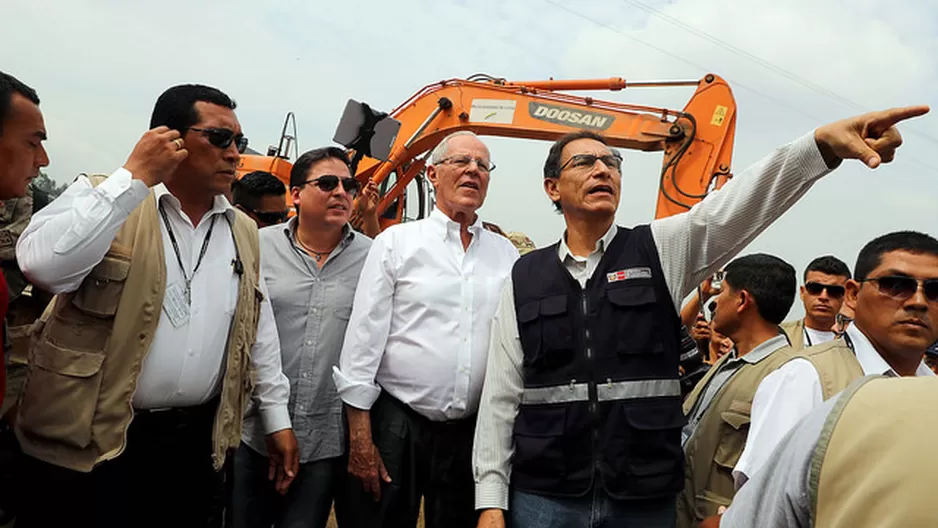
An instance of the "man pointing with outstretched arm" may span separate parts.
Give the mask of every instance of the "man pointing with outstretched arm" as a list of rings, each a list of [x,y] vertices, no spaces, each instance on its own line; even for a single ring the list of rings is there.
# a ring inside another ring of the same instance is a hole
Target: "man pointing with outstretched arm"
[[[780,148],[738,176],[687,212],[630,229],[614,225],[621,187],[621,158],[598,133],[580,132],[561,138],[552,146],[544,166],[544,189],[566,221],[566,231],[557,244],[527,254],[515,263],[496,311],[473,453],[477,509],[483,510],[479,527],[503,527],[508,508],[513,528],[603,526],[655,528],[675,526],[675,497],[683,485],[681,393],[679,379],[680,301],[698,284],[733,257],[798,200],[821,177],[840,165],[844,159],[859,159],[872,169],[893,159],[902,139],[894,124],[928,112],[928,107],[916,106],[871,113],[828,124]]]

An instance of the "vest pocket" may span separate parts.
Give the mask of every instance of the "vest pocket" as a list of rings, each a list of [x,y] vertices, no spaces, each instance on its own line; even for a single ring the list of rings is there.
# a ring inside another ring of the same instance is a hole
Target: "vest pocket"
[[[83,282],[74,297],[72,302],[74,306],[83,312],[99,317],[113,317],[116,313],[123,289],[130,270],[130,258],[112,253],[108,253],[100,263],[95,266]]]
[[[568,298],[565,294],[545,298],[522,305],[518,311],[519,333],[524,353],[523,366],[537,370],[552,369],[564,366],[571,362],[574,356],[572,326],[568,312]]]
[[[512,465],[515,470],[527,476],[551,481],[562,480],[566,472],[564,461],[564,434],[566,427],[566,406],[523,406],[517,416],[514,428],[514,446],[515,450],[512,460]]]
[[[745,446],[751,419],[750,413],[738,408],[737,402],[733,402],[731,408],[721,413],[720,439],[714,457],[714,461],[721,469],[731,472],[737,463]]]
[[[93,418],[102,377],[101,370],[105,354],[95,352],[84,352],[62,348],[44,340],[33,349],[30,359],[25,387],[21,404],[18,424],[26,434],[51,439],[81,449],[85,448],[90,444]]]
[[[607,289],[607,295],[612,307],[613,316],[616,323],[616,353],[622,355],[642,354],[660,352],[664,349],[661,339],[655,339],[653,309],[656,303],[656,295],[653,285],[649,283]]]
[[[701,522],[702,520],[717,514],[719,507],[724,506],[728,507],[732,501],[728,498],[723,497],[706,490],[701,490],[695,497],[694,512],[696,521]]]
[[[678,401],[669,399],[653,402],[623,406],[620,411],[624,419],[624,430],[612,434],[627,435],[625,439],[619,439],[624,456],[621,461],[625,466],[625,472],[630,476],[628,480],[631,493],[654,493],[671,488],[683,476],[676,471],[682,456],[680,441],[680,431],[684,424],[684,417]]]

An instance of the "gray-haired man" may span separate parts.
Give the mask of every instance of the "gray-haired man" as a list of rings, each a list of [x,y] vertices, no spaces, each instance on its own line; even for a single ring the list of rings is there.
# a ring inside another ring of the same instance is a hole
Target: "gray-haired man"
[[[340,367],[334,371],[334,381],[348,412],[350,485],[348,510],[354,527],[415,526],[421,498],[425,497],[426,527],[475,527],[471,465],[472,439],[486,365],[492,319],[503,283],[519,253],[508,239],[484,229],[476,212],[484,203],[492,167],[488,149],[473,133],[458,133],[447,137],[433,153],[427,173],[436,190],[437,206],[428,219],[389,228],[376,237],[363,268],[341,356]]]

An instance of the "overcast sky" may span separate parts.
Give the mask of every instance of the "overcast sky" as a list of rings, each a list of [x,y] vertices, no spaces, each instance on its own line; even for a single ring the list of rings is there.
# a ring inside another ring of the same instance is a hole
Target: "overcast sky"
[[[50,176],[66,182],[82,171],[110,172],[122,164],[147,125],[155,98],[167,87],[188,81],[217,86],[239,101],[238,115],[253,147],[261,151],[278,140],[285,113],[296,112],[301,149],[329,144],[346,100],[352,97],[388,112],[426,84],[483,72],[513,80],[620,76],[628,80],[696,79],[711,71],[728,79],[739,106],[733,170],[738,173],[776,147],[828,122],[867,110],[910,104],[930,104],[938,112],[938,5],[932,0],[678,0],[491,0],[197,1],[36,0],[0,4],[0,67],[38,89],[49,132]],[[831,253],[853,265],[859,247],[877,235],[899,229],[914,229],[938,235],[938,113],[917,120],[902,128],[906,142],[894,163],[872,172],[852,162],[826,178],[746,250],[776,253],[800,270],[815,256]],[[523,230],[540,246],[557,240],[564,226],[541,189],[541,167],[549,145],[532,141],[493,139],[487,141],[497,165],[482,216],[509,231]],[[645,223],[653,216],[661,155],[626,152],[619,224]],[[617,101],[682,109],[693,90],[631,89],[622,92],[590,94]]]

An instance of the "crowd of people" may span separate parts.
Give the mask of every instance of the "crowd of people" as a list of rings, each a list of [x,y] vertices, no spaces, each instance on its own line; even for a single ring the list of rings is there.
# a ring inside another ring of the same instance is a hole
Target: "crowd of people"
[[[778,255],[737,254],[825,176],[849,159],[873,168],[892,161],[902,140],[895,124],[926,113],[927,107],[887,109],[827,124],[773,151],[687,212],[631,228],[614,222],[622,189],[622,158],[598,132],[573,132],[552,144],[543,166],[543,189],[566,224],[556,243],[538,250],[503,236],[478,216],[495,168],[486,144],[470,131],[451,134],[431,151],[426,174],[435,191],[435,207],[427,218],[378,230],[377,187],[354,179],[346,151],[329,145],[302,153],[293,165],[288,185],[263,171],[236,178],[237,162],[247,146],[232,98],[214,87],[181,84],[165,91],[154,105],[150,125],[124,163],[110,174],[80,174],[61,196],[34,213],[15,241],[14,264],[35,289],[56,295],[31,328],[23,382],[11,383],[0,425],[0,511],[19,528],[151,526],[324,527],[333,508],[339,527],[415,527],[421,515],[427,527],[911,526],[938,520],[925,504],[911,504],[933,478],[931,461],[919,463],[925,441],[908,421],[926,420],[938,383],[922,359],[938,338],[938,239],[909,230],[881,235],[862,247],[853,270],[833,255],[813,260],[801,276]],[[8,74],[0,73],[0,201],[26,195],[29,182],[50,162],[42,144],[47,135],[36,91]],[[785,323],[799,290],[806,316]],[[692,353],[703,359],[691,373],[682,359]],[[889,478],[906,471],[920,479]],[[886,495],[890,504],[869,504]]]

